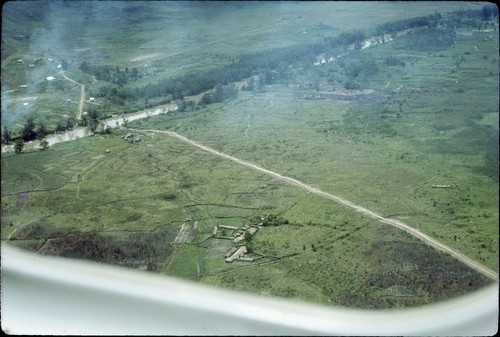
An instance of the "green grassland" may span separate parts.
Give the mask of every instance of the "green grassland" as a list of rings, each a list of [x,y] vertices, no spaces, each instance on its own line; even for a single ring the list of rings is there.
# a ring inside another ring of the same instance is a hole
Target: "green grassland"
[[[423,304],[464,293],[486,284],[487,279],[444,254],[433,250],[405,233],[370,220],[334,203],[256,172],[198,150],[165,135],[143,133],[144,143],[132,145],[120,138],[126,131],[116,130],[114,135],[89,137],[78,141],[58,144],[45,151],[3,157],[4,177],[21,176],[26,180],[2,186],[2,238],[12,243],[42,253],[89,259],[155,271],[219,286],[254,292],[264,295],[281,296],[327,304],[375,308],[390,308]],[[224,263],[224,255],[233,245],[230,241],[212,237],[213,225],[220,224],[239,226],[253,223],[255,217],[276,214],[290,220],[289,224],[261,228],[251,242],[256,261]],[[189,243],[173,243],[182,225],[195,220],[197,224]],[[22,168],[27,159],[37,165]],[[35,181],[43,181],[36,187]]]
[[[453,48],[433,53],[421,53],[422,59],[401,69],[392,69],[381,62],[388,53],[405,51],[389,44],[377,46],[362,52],[363,56],[377,60],[382,72],[389,78],[370,82],[368,86],[383,93],[387,97],[384,102],[372,104],[357,104],[341,101],[299,99],[303,95],[299,90],[278,84],[267,87],[265,93],[253,93],[241,92],[237,99],[227,104],[208,107],[203,111],[171,113],[165,117],[136,122],[143,127],[165,128],[177,132],[229,154],[316,186],[378,212],[384,216],[398,218],[434,236],[494,269],[498,269],[498,141],[498,84],[494,85],[489,79],[498,78],[498,70],[490,61],[496,57],[495,40],[490,40],[487,33],[474,33],[460,38]],[[452,55],[465,53],[466,60],[458,67],[454,66]],[[453,185],[451,189],[438,189],[431,186],[441,184]],[[476,44],[483,52],[468,53]],[[403,86],[400,91],[394,92],[400,82]],[[383,88],[391,80],[391,90]],[[427,81],[433,81],[430,88],[424,86]],[[431,67],[436,63],[441,64],[441,68]]]
[[[498,272],[498,31],[486,32],[469,29],[458,31],[454,45],[430,50],[414,50],[408,41],[415,41],[411,35],[362,50],[351,50],[345,68],[372,62],[378,70],[372,75],[362,72],[356,80],[361,89],[373,89],[373,94],[342,100],[313,96],[338,90],[327,80],[336,74],[336,63],[314,68],[311,63],[293,71],[293,77],[265,86],[263,92],[239,91],[237,98],[217,104],[190,106],[184,110],[135,121],[106,135],[98,135],[55,145],[46,150],[2,155],[2,239],[39,253],[81,258],[153,271],[221,287],[324,304],[379,309],[421,305],[464,294],[492,282],[484,276],[400,230],[378,222],[328,200],[254,170],[203,151],[164,134],[150,132],[146,129],[170,130],[229,155],[245,160],[347,199],[387,218],[399,219]],[[312,12],[317,22],[336,27],[371,28],[392,18],[372,15],[364,3],[339,3],[333,8],[327,3],[264,3],[271,8],[266,15],[254,15],[255,8],[243,6],[237,10],[187,11],[181,4],[153,12],[154,1],[139,13],[136,22],[109,21],[98,34],[82,33],[64,48],[51,50],[71,60],[67,74],[94,90],[91,78],[77,69],[83,54],[69,50],[82,48],[99,63],[125,66],[152,60],[146,81],[221,64],[242,53],[266,49],[270,43],[286,46],[304,42],[318,25],[309,21]],[[215,225],[250,226],[271,214],[289,220],[277,226],[262,226],[247,244],[255,261],[224,262],[224,255],[237,243],[212,236]],[[30,108],[52,125],[61,115],[75,113],[79,86],[63,80],[62,89],[48,86]],[[460,8],[459,3],[376,3],[401,18]],[[23,54],[21,49],[2,60],[2,73],[14,75],[12,60]],[[121,138],[129,131],[138,134],[143,141],[134,145]],[[334,36],[341,31],[336,28],[319,32],[314,38]],[[149,60],[129,61],[145,52],[157,54]],[[124,28],[112,39],[106,39],[114,26]],[[389,55],[406,64],[392,65],[386,62]],[[136,43],[146,49],[125,48],[125,43]],[[61,109],[60,105],[71,97],[73,105]],[[109,9],[101,13],[103,19],[111,16]],[[256,21],[241,20],[251,13]],[[90,10],[88,20],[96,20],[97,16]],[[318,90],[303,84],[318,83]],[[21,95],[6,104],[14,106]],[[13,125],[23,119],[8,118]],[[432,188],[443,183],[451,188]],[[185,24],[192,30],[180,31]],[[64,36],[75,36],[70,29]],[[279,9],[280,16],[270,15]]]
[[[480,4],[457,2],[428,3],[422,7],[418,3],[320,2],[309,3],[293,2],[262,2],[257,6],[240,2],[141,2],[137,3],[108,1],[104,2],[87,1],[63,3],[27,1],[7,3],[3,10],[2,49],[2,98],[7,104],[2,103],[2,125],[13,130],[18,130],[31,112],[40,115],[38,108],[26,111],[25,107],[10,103],[26,97],[46,95],[48,101],[54,102],[52,109],[41,107],[51,126],[64,115],[74,116],[76,108],[61,107],[67,98],[79,101],[71,92],[74,84],[60,79],[57,74],[61,69],[55,68],[64,60],[68,65],[66,75],[78,82],[86,85],[87,97],[93,97],[103,84],[82,73],[78,68],[84,60],[94,65],[108,65],[140,69],[141,79],[124,87],[135,87],[175,76],[204,71],[233,62],[242,54],[251,54],[270,49],[317,42],[330,37],[334,37],[345,31],[372,29],[377,25],[391,20],[469,8],[480,8]],[[113,113],[125,113],[135,111],[134,103],[128,102],[126,106],[112,105],[103,110]],[[55,76],[59,83],[49,83],[45,80],[49,76]],[[21,65],[15,62],[19,59],[25,60]],[[373,15],[375,9],[379,15]]]

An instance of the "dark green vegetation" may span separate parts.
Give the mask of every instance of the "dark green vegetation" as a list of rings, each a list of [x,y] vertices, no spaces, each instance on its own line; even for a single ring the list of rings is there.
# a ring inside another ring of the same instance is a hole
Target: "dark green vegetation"
[[[215,149],[336,194],[387,217],[401,220],[497,271],[498,263],[498,20],[493,9],[482,4],[432,3],[375,3],[405,16],[373,16],[373,9],[362,3],[330,3],[196,4],[172,3],[164,8],[155,2],[128,5],[113,3],[94,3],[82,13],[79,3],[67,3],[61,8],[13,11],[7,20],[28,20],[27,32],[4,30],[2,70],[3,91],[33,80],[33,85],[8,94],[1,118],[10,131],[3,133],[10,141],[35,138],[51,129],[72,127],[81,87],[67,80],[44,81],[57,67],[46,58],[58,59],[67,76],[85,85],[86,97],[95,97],[98,104],[84,103],[91,123],[115,113],[130,112],[176,99],[179,110],[127,124],[132,128],[172,130]],[[259,172],[215,156],[163,134],[135,131],[144,140],[136,145],[122,139],[130,130],[117,128],[111,132],[55,145],[43,151],[2,155],[2,239],[40,253],[76,257],[149,270],[234,289],[340,305],[368,308],[389,308],[419,305],[466,293],[490,282],[483,276],[405,233]],[[240,243],[213,237],[214,225],[245,226],[260,221],[266,226]],[[224,262],[224,256],[233,246],[246,244],[254,261]],[[62,16],[59,46],[52,39],[57,23],[45,31],[37,31],[53,18],[53,10],[75,15]],[[33,68],[14,61],[45,57]],[[77,27],[97,25],[101,30],[74,34]],[[367,47],[366,40],[374,35],[385,42]],[[34,96],[28,111],[23,111],[25,98]],[[37,34],[46,35],[45,43],[34,43]],[[199,102],[185,96],[199,94]],[[113,16],[119,10],[128,16]]]

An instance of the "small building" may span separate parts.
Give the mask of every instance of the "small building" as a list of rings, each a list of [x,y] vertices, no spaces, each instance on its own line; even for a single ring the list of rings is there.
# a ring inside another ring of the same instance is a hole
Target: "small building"
[[[48,76],[47,79],[47,81],[52,81],[56,79],[56,78],[52,76]]]
[[[252,236],[258,231],[259,227],[252,227],[248,229],[247,232],[249,232]]]
[[[232,255],[236,252],[238,248],[236,247],[232,247],[225,255],[225,257],[226,259]]]
[[[89,100],[91,102],[95,102],[95,98],[94,97],[90,97]]]
[[[229,263],[235,260],[236,259],[238,259],[248,252],[246,246],[242,246],[236,250],[231,256],[225,259],[226,260],[224,261]]]
[[[218,225],[218,227],[228,229],[237,230],[238,228],[238,227],[223,225]]]
[[[251,237],[256,233],[259,228],[260,227],[254,226],[250,227],[246,226],[241,228],[240,228],[234,232],[233,237],[233,242],[237,242],[241,241],[245,239],[245,234],[248,233],[250,234],[250,238]]]

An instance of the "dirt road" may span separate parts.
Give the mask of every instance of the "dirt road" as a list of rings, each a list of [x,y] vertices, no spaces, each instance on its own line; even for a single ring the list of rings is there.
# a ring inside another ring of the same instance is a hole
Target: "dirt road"
[[[82,119],[83,109],[85,97],[85,85],[82,84],[81,87],[81,94],[79,102],[78,109],[76,117],[77,120],[81,120]]]
[[[60,73],[65,79],[70,81],[80,86],[81,88],[81,93],[78,108],[77,112],[76,117],[77,120],[81,120],[83,111],[83,107],[85,98],[85,85],[82,84],[77,82],[74,80],[66,76],[63,71],[60,71]]]
[[[486,276],[494,280],[498,280],[498,273],[486,267],[457,251],[440,242],[436,239],[431,237],[408,225],[398,220],[385,218],[378,214],[338,196],[332,194],[321,190],[292,178],[284,176],[251,163],[223,153],[189,139],[174,132],[161,130],[140,130],[138,129],[134,131],[144,131],[156,133],[162,133],[178,139],[191,145],[218,156],[248,167],[261,172],[287,183],[301,188],[324,198],[332,200],[359,213],[383,223],[403,230],[426,243],[434,248],[449,254],[474,269]]]

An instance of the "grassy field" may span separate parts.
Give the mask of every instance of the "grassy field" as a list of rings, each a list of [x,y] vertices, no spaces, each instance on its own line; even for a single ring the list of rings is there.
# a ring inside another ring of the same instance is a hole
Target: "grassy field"
[[[122,68],[138,67],[142,76],[140,80],[126,86],[133,87],[156,82],[164,78],[201,71],[231,63],[242,54],[249,54],[271,49],[321,41],[325,38],[337,36],[344,31],[369,30],[386,21],[468,8],[480,8],[480,4],[457,2],[431,3],[421,6],[417,3],[367,2],[317,2],[311,3],[289,2],[262,2],[257,6],[251,4],[224,2],[145,2],[133,3],[113,1],[102,2],[47,3],[27,2],[10,2],[3,10],[4,28],[2,32],[2,125],[13,130],[18,130],[31,112],[40,115],[42,111],[50,126],[67,113],[74,117],[75,107],[62,106],[68,98],[77,103],[79,95],[73,95],[74,84],[60,79],[58,66],[64,61],[68,64],[66,75],[85,85],[90,98],[104,85],[77,69],[84,60],[94,65],[110,65]],[[39,97],[51,102],[51,106],[42,104],[39,108],[29,108],[15,103],[27,97]],[[133,103],[129,106],[109,106],[107,110],[120,113],[134,111]],[[59,80],[52,82],[46,82],[47,76],[54,76]]]
[[[143,127],[165,128],[182,134],[226,153],[314,185],[378,212],[384,216],[398,218],[440,239],[493,268],[498,269],[497,239],[498,235],[498,165],[498,122],[498,85],[492,85],[488,79],[498,78],[498,71],[491,61],[496,56],[487,32],[462,37],[452,50],[444,50],[433,54],[421,53],[419,61],[400,69],[383,68],[389,75],[387,80],[370,83],[371,87],[387,96],[384,102],[367,105],[343,101],[300,99],[302,92],[283,85],[268,86],[265,93],[240,93],[238,99],[228,104],[210,107],[200,112],[175,113],[162,118],[136,122]],[[404,52],[389,46],[383,46],[364,51],[366,57],[382,59],[389,52]],[[466,59],[460,67],[454,66],[450,53],[465,53],[477,43],[484,53],[466,54]],[[438,83],[432,83],[433,91],[424,87],[424,83],[434,78]],[[452,185],[448,190],[431,187],[439,184]],[[400,91],[394,92],[400,82],[403,86]],[[442,64],[437,70],[430,65]],[[390,80],[390,89],[384,88]],[[446,77],[455,76],[453,81]]]
[[[488,283],[487,279],[444,254],[437,252],[404,233],[362,217],[352,211],[271,178],[192,148],[169,137],[144,133],[144,143],[131,145],[119,137],[126,132],[117,130],[114,135],[92,137],[73,142],[58,144],[46,151],[3,157],[3,166],[13,169],[2,173],[14,176],[24,161],[18,159],[29,156],[48,159],[38,165],[53,171],[51,176],[41,178],[46,185],[35,186],[35,172],[43,171],[36,167],[25,170],[26,181],[6,186],[2,189],[2,237],[14,244],[46,254],[85,258],[132,267],[148,269],[211,284],[269,295],[316,301],[320,303],[360,307],[387,308],[423,304],[463,293]],[[254,217],[273,213],[290,220],[290,224],[262,228],[251,242],[255,253],[263,257],[253,262],[224,263],[224,255],[232,245],[230,241],[211,237],[213,226],[219,224],[238,226],[252,223]],[[180,245],[172,244],[183,224],[195,220],[198,224],[189,242]],[[56,154],[63,155],[56,164],[52,164]],[[62,182],[55,179],[58,174],[66,177]],[[272,282],[280,275],[280,282]]]
[[[405,37],[359,51],[350,51],[349,63],[375,62],[379,73],[358,79],[373,94],[356,96],[353,90],[349,100],[336,100],[327,95],[335,91],[326,79],[336,68],[304,66],[289,80],[267,85],[262,92],[239,91],[236,99],[140,120],[106,134],[54,145],[48,150],[2,155],[2,239],[39,253],[81,258],[138,268],[227,288],[332,305],[379,309],[421,305],[460,295],[488,284],[491,280],[405,233],[260,172],[213,155],[167,135],[145,131],[151,129],[174,131],[222,152],[253,163],[347,199],[387,218],[399,219],[498,272],[498,31],[457,30],[455,45],[434,50],[413,50]],[[188,12],[181,4],[156,10],[154,1],[137,14],[138,23],[111,19],[96,35],[89,30],[75,38],[73,28],[61,35],[65,47],[41,44],[36,52],[71,60],[67,75],[87,85],[90,93],[101,85],[77,69],[82,57],[93,56],[96,63],[126,66],[149,63],[145,82],[227,62],[241,53],[294,44],[339,34],[338,27],[371,28],[393,17],[372,15],[365,3],[264,3],[266,15],[255,15],[256,8],[243,6],[237,10],[197,8]],[[27,91],[10,95],[1,110],[31,109],[49,124],[55,124],[62,115],[75,113],[79,87],[68,80],[39,93]],[[224,262],[225,253],[238,244],[212,235],[216,225],[249,226],[272,214],[288,220],[278,226],[263,226],[248,243],[253,261]],[[460,3],[378,3],[374,4],[400,18],[460,8]],[[2,82],[13,80],[17,65],[10,62],[22,54],[20,49],[2,60]],[[84,20],[106,20],[114,10],[140,10],[117,8],[96,4]],[[27,115],[19,112],[1,118],[16,126]],[[135,145],[121,138],[131,131],[143,140]],[[387,64],[388,55],[404,62],[404,66]],[[41,80],[54,65],[37,68]],[[22,103],[27,94],[38,96],[26,107]],[[111,39],[106,39],[116,26],[124,28]],[[334,28],[315,32],[320,22]],[[251,14],[255,21],[241,20]],[[436,188],[432,185],[450,185],[446,188]],[[70,97],[71,105],[61,105]],[[54,34],[56,27],[43,34]],[[306,83],[317,83],[317,90]],[[135,43],[138,48],[123,47]]]

